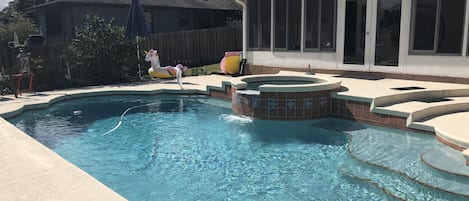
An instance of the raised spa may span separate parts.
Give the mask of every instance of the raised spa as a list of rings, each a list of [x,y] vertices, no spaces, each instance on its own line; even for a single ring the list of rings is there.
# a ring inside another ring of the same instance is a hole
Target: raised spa
[[[329,80],[321,79],[312,75],[255,75],[245,77],[236,82],[232,82],[232,105],[235,112],[241,115],[264,119],[307,119],[318,118],[326,115],[328,106],[330,108],[330,93],[337,90],[342,86],[340,80]]]

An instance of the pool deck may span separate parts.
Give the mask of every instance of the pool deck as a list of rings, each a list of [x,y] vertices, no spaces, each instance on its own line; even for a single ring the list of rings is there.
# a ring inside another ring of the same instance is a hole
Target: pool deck
[[[0,200],[125,200],[125,199],[80,169],[56,154],[3,119],[17,115],[27,109],[43,108],[57,101],[88,96],[122,94],[192,93],[209,94],[209,89],[223,89],[225,83],[238,82],[240,78],[217,75],[184,77],[184,91],[174,81],[158,82],[153,81],[137,83],[42,92],[35,94],[24,94],[18,98],[7,96],[0,97],[0,127],[0,150],[3,154],[0,158]],[[434,132],[440,140],[460,150],[469,162],[469,130],[466,125],[469,118],[469,85],[392,79],[379,79],[373,80],[349,77],[338,77],[328,74],[317,74],[313,76],[323,79],[340,79],[346,90],[333,94],[334,98],[370,103],[372,112],[380,114],[387,114],[407,118],[407,127],[425,131]],[[398,87],[420,87],[425,89],[400,91],[392,89]],[[305,75],[304,73],[292,72],[280,72],[281,75]]]

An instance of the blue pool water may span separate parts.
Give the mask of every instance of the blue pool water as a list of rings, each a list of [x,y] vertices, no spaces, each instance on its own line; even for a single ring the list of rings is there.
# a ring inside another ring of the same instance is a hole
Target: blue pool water
[[[9,121],[45,145],[90,174],[129,200],[319,200],[392,200],[396,199],[419,200],[463,200],[463,197],[453,195],[421,185],[416,182],[430,178],[438,183],[445,183],[432,177],[419,162],[419,153],[440,146],[431,136],[377,127],[339,119],[328,119],[293,122],[254,120],[232,115],[230,103],[201,96],[160,95],[156,96],[112,96],[78,99],[57,103],[47,109],[28,111]],[[129,111],[123,118],[122,125],[113,132],[105,134],[119,123],[121,114],[129,107],[142,106]]]

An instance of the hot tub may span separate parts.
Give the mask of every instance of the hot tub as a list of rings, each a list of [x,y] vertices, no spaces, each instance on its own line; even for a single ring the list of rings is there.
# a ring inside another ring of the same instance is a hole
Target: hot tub
[[[321,117],[327,114],[330,107],[330,93],[337,90],[342,86],[340,80],[329,80],[318,78],[313,75],[309,75],[297,73],[285,75],[280,74],[276,75],[257,75],[242,77],[238,82],[232,82],[233,91],[232,100],[233,110],[238,114],[263,119],[277,119],[281,120],[288,119],[312,119]]]

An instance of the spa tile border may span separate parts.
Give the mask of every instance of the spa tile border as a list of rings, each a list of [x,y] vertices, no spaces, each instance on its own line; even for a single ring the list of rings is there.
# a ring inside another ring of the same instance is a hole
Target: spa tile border
[[[233,109],[236,113],[257,118],[275,120],[302,120],[326,117],[335,117],[354,120],[379,126],[417,132],[429,134],[435,134],[431,132],[408,128],[406,122],[408,118],[384,114],[380,114],[371,112],[371,103],[352,100],[348,100],[331,97],[332,90],[317,92],[298,92],[294,93],[282,92],[262,92],[259,96],[244,94],[240,96],[236,93],[236,89],[226,84],[223,88],[209,90],[209,95],[213,97],[232,101],[233,105]]]
[[[329,116],[330,100],[330,93],[333,91],[307,92],[261,92],[260,95],[239,94],[234,90],[232,94],[232,103],[233,109],[236,113],[256,118],[276,120],[288,120],[311,119]]]

